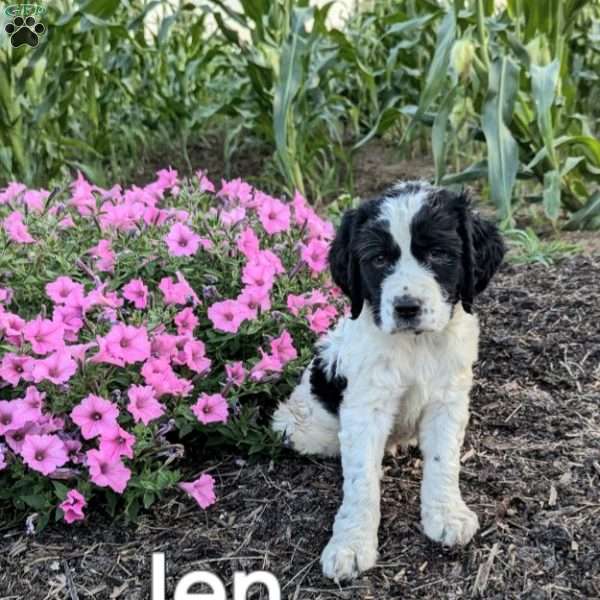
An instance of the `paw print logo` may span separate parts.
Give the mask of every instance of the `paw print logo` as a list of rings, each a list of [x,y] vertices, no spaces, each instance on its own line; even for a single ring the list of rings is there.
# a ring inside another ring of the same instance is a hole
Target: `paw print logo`
[[[18,16],[5,26],[5,32],[9,35],[12,46],[16,48],[26,44],[33,48],[37,46],[39,42],[39,36],[44,35],[46,31],[45,27],[42,23],[38,23],[32,15],[25,18]]]

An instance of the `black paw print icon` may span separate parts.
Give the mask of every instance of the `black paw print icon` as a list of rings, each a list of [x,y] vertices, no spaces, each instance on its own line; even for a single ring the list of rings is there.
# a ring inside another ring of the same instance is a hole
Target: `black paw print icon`
[[[39,36],[44,35],[46,31],[45,27],[42,23],[38,23],[34,17],[30,16],[25,18],[18,16],[5,26],[5,32],[9,35],[12,46],[16,48],[26,44],[32,47],[36,47],[39,42]]]

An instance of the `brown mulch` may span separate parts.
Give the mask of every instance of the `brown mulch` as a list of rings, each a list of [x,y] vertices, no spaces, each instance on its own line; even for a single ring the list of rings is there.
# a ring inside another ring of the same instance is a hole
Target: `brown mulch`
[[[234,456],[212,465],[211,471],[218,481],[219,502],[204,513],[179,496],[142,518],[137,527],[127,527],[93,514],[83,527],[52,526],[36,537],[27,537],[21,529],[0,529],[0,599],[150,599],[151,552],[166,553],[169,599],[177,579],[192,570],[209,569],[230,582],[232,571],[266,569],[279,576],[285,599],[345,599],[470,598],[587,599],[600,597],[600,259],[577,257],[551,269],[538,265],[514,267],[507,265],[478,303],[482,327],[480,355],[472,397],[472,416],[463,451],[462,488],[467,503],[478,513],[482,527],[472,543],[464,549],[445,549],[425,539],[419,524],[420,460],[418,450],[384,461],[380,559],[376,567],[349,585],[338,586],[322,577],[317,557],[328,538],[341,493],[341,471],[337,460],[303,459],[289,453],[274,465],[266,460],[252,464]]]

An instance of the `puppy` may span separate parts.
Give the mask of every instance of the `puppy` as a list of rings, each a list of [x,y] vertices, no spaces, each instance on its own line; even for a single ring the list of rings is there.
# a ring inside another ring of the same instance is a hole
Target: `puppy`
[[[272,424],[300,454],[340,455],[344,474],[343,501],[333,524],[333,535],[321,555],[323,574],[338,581],[351,578],[375,565],[380,514],[380,486],[381,464],[386,445],[418,443],[424,459],[421,492],[421,520],[425,535],[448,546],[468,544],[479,527],[477,516],[464,504],[459,487],[460,451],[468,419],[469,392],[472,385],[472,365],[477,358],[478,320],[472,313],[473,298],[484,290],[500,265],[505,249],[497,227],[472,212],[467,196],[419,182],[400,183],[381,196],[345,213],[330,251],[329,260],[333,280],[351,301],[350,317],[344,318],[317,344],[315,356],[292,395],[275,412]]]

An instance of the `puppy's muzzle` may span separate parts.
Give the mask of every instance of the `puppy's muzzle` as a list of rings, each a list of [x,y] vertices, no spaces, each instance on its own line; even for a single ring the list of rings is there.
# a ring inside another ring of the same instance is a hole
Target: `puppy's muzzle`
[[[394,318],[398,329],[409,329],[416,328],[419,322],[422,311],[422,302],[416,298],[408,295],[403,295],[403,296],[395,298],[393,302]]]

